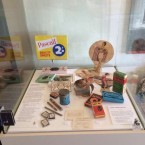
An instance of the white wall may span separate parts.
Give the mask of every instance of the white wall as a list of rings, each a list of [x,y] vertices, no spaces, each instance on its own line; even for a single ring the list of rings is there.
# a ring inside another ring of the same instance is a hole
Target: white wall
[[[81,66],[93,65],[93,64],[89,57],[88,52],[91,45],[96,41],[103,39],[111,42],[113,46],[115,51],[115,55],[111,61],[106,64],[109,66],[113,66],[117,63],[115,62],[117,54],[122,48],[122,41],[125,40],[121,38],[127,37],[128,21],[131,3],[131,0],[88,0],[45,0],[23,0],[24,4],[27,26],[29,33],[30,39],[32,46],[33,52],[35,55],[35,45],[34,36],[37,34],[49,34],[47,35],[54,34],[66,34],[68,37],[68,41],[69,55],[68,60],[60,61],[54,61],[55,66],[56,65]],[[37,67],[42,67],[42,65],[48,65],[52,62],[48,61],[37,60],[36,56],[33,57]]]
[[[17,34],[18,29],[23,35],[27,39],[23,40],[24,48],[28,50],[25,55],[29,57],[27,58],[33,57],[33,61],[34,61],[37,68],[41,68],[42,66],[51,65],[51,61],[47,60],[37,60],[36,56],[35,47],[35,43],[34,36],[39,34],[44,35],[51,35],[64,34],[68,36],[68,41],[69,55],[68,60],[54,61],[55,66],[62,65],[66,65],[71,67],[82,66],[93,66],[93,64],[89,57],[88,52],[91,45],[96,41],[104,39],[112,43],[115,53],[113,59],[106,64],[108,66],[112,66],[117,65],[121,66],[136,65],[141,65],[145,63],[145,54],[127,54],[127,45],[130,14],[131,4],[137,13],[138,2],[140,5],[144,0],[81,0],[31,0],[15,0],[11,1],[7,0],[3,0],[5,7],[6,12],[9,26],[12,34]],[[30,56],[28,41],[29,41],[27,33],[29,34],[29,36],[33,53],[33,56]],[[11,21],[14,19],[14,11],[15,9],[15,14],[17,13],[15,21]],[[25,62],[26,66],[30,60],[26,58]],[[26,23],[27,27],[23,26],[23,22]],[[23,9],[22,3],[25,5]],[[23,15],[21,18],[21,14]]]

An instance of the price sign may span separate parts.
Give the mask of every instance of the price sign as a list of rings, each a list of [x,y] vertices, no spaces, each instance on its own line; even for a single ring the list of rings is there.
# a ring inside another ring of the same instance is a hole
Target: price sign
[[[45,59],[56,60],[63,60],[67,59],[68,55],[67,52],[68,54],[67,43],[67,36],[58,35],[56,36],[35,36],[36,44],[36,48],[37,58],[39,59],[43,59],[47,60]]]

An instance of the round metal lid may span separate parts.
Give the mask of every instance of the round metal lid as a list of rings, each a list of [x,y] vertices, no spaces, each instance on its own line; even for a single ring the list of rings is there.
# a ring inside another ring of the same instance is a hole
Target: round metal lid
[[[59,95],[64,96],[67,94],[69,94],[69,90],[67,89],[62,89],[59,91]]]

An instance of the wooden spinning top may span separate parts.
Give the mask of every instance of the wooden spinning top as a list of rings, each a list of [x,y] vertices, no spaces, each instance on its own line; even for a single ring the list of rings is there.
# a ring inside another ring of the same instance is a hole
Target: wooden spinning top
[[[98,41],[92,44],[92,45],[89,50],[89,55],[91,59],[95,65],[95,69],[96,73],[100,73],[101,67],[104,63],[106,63],[111,60],[114,54],[114,50],[112,46],[109,42],[104,40],[99,40],[101,41]]]

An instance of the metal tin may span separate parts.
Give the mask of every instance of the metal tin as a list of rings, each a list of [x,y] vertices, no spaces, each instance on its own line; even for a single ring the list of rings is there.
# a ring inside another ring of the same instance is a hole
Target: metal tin
[[[70,103],[70,99],[69,90],[67,89],[62,89],[59,91],[60,103],[62,105],[68,105]]]
[[[94,88],[93,84],[88,84],[88,82],[84,79],[80,79],[76,81],[75,80],[74,87],[74,88],[76,95],[80,95],[86,97],[90,96]]]

